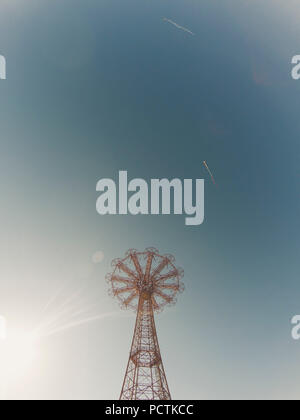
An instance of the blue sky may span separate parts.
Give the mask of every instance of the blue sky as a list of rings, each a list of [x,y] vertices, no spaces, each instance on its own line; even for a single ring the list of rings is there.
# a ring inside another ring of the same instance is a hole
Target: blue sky
[[[159,337],[171,392],[174,398],[298,398],[300,385],[299,374],[300,344],[291,340],[290,320],[300,309],[299,262],[299,115],[300,83],[291,79],[291,57],[299,52],[299,29],[297,19],[300,7],[296,1],[194,0],[137,1],[55,0],[11,0],[0,5],[0,51],[7,59],[7,81],[0,81],[1,173],[1,230],[0,305],[11,326],[29,328],[38,322],[41,308],[63,281],[71,294],[78,282],[87,285],[87,298],[97,303],[99,313],[117,312],[115,316],[40,341],[35,367],[9,393],[10,398],[117,398],[125,371],[135,317],[123,314],[108,296],[104,279],[112,259],[123,255],[128,248],[157,247],[163,253],[172,252],[185,271],[186,290],[175,308],[166,311],[157,318]],[[205,223],[198,227],[186,227],[182,216],[99,216],[95,210],[97,181],[101,178],[117,178],[118,170],[127,170],[130,178],[206,178]],[[205,159],[214,173],[219,188],[213,185],[201,163]],[[101,264],[93,266],[90,259],[96,250],[103,250],[105,258]],[[195,32],[192,36],[163,21],[164,16]]]

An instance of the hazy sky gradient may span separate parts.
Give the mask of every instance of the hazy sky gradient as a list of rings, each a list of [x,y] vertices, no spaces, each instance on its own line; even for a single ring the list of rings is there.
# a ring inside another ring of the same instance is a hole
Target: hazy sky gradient
[[[299,35],[300,4],[296,1],[262,0],[153,0],[149,2],[134,0],[9,0],[0,4],[0,51],[7,59],[7,81],[0,81],[1,178],[0,313],[6,316],[11,327],[28,328],[38,323],[41,309],[62,282],[67,281],[70,294],[78,284],[87,284],[90,303],[98,302],[100,314],[118,311],[118,315],[39,342],[36,364],[9,393],[10,398],[78,398],[91,399],[118,398],[127,362],[135,318],[118,310],[117,303],[107,296],[106,274],[113,258],[122,256],[128,248],[143,249],[152,246],[175,255],[178,264],[184,268],[186,289],[175,307],[157,317],[158,332],[169,384],[174,399],[231,398],[300,398],[300,343],[291,340],[290,318],[300,312],[299,255],[299,129],[300,82],[291,79],[291,57],[300,53]],[[96,212],[96,183],[101,178],[117,178],[118,170],[127,170],[130,178],[206,178],[206,220],[201,227],[186,227],[182,216],[100,217]],[[194,37],[163,21],[164,16],[193,31]],[[105,253],[105,260],[95,267],[91,256],[99,250]],[[201,163],[207,161],[219,187],[213,185]]]

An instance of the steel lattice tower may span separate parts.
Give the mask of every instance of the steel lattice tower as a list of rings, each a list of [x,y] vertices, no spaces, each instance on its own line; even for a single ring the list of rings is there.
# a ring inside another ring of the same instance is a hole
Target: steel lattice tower
[[[161,312],[165,306],[175,304],[177,293],[183,291],[181,280],[183,276],[183,270],[175,267],[174,262],[174,257],[170,255],[161,256],[155,248],[149,248],[142,252],[134,250],[129,250],[124,259],[116,259],[111,263],[114,269],[113,273],[106,276],[111,288],[111,294],[119,299],[122,308],[130,308],[138,312],[129,360],[121,393],[120,400],[170,400],[171,396],[168,385],[162,360],[158,341],[154,317],[154,312]]]

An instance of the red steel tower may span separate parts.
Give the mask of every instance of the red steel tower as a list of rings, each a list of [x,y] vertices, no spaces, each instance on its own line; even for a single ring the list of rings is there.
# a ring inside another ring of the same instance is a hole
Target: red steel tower
[[[183,270],[174,266],[175,258],[170,255],[161,256],[155,248],[147,248],[143,253],[135,250],[129,250],[124,259],[117,259],[112,262],[114,272],[106,276],[111,288],[111,294],[119,300],[122,308],[130,308],[138,312],[129,360],[120,398],[122,400],[172,400],[168,385],[162,360],[158,341],[154,317],[154,312],[161,312],[166,305],[176,304],[176,294],[183,291],[184,287],[181,281],[183,274]]]

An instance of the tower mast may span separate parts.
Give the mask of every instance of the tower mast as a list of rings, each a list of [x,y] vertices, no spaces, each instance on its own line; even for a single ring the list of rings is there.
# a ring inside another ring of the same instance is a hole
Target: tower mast
[[[138,310],[133,340],[128,364],[120,398],[122,400],[170,400],[171,398],[163,364],[159,346],[156,329],[152,304],[149,296],[141,296],[139,300]]]

